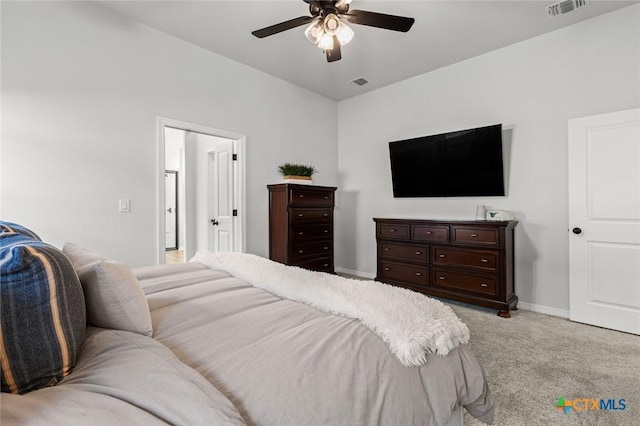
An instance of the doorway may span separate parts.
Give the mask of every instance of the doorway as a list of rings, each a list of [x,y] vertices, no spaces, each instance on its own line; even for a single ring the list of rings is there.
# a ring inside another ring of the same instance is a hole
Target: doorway
[[[158,182],[158,264],[187,262],[198,251],[245,251],[246,241],[245,233],[246,217],[244,210],[245,200],[244,157],[245,139],[244,135],[164,118],[158,118],[159,177]]]

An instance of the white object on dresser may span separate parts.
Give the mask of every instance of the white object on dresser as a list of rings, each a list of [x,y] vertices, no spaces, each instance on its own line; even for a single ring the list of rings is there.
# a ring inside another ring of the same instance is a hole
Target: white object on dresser
[[[515,219],[515,215],[511,212],[503,210],[488,210],[486,214],[486,220],[495,221],[502,221],[513,220]]]

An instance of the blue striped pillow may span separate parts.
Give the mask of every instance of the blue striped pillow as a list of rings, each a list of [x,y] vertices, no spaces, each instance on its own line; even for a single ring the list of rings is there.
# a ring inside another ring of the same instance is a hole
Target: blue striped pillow
[[[5,233],[5,232],[21,234],[27,236],[36,240],[41,241],[41,239],[36,233],[25,227],[21,225],[14,223],[0,220],[0,233]]]
[[[0,344],[2,392],[24,393],[40,388],[53,385],[71,372],[84,337],[86,325],[86,311],[83,292],[76,273],[67,257],[55,247],[17,233],[0,232]]]

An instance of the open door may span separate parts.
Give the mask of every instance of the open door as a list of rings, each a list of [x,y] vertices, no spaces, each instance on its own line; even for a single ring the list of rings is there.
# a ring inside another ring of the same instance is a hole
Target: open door
[[[234,192],[233,165],[233,140],[220,139],[216,143],[213,151],[209,153],[208,174],[209,198],[209,220],[211,225],[209,229],[209,251],[235,251],[234,242],[234,203],[233,196]]]

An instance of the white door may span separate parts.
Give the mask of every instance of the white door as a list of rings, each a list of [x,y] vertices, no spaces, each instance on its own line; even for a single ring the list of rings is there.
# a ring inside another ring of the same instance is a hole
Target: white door
[[[165,249],[178,249],[177,239],[177,172],[167,170],[165,173]]]
[[[233,164],[233,141],[218,139],[215,145],[215,150],[209,153],[208,168],[209,207],[209,251],[235,251],[233,234],[234,228],[234,200],[233,175],[234,171]]]
[[[569,207],[570,247],[570,320],[577,321],[636,334],[640,334],[640,109],[569,120]]]

